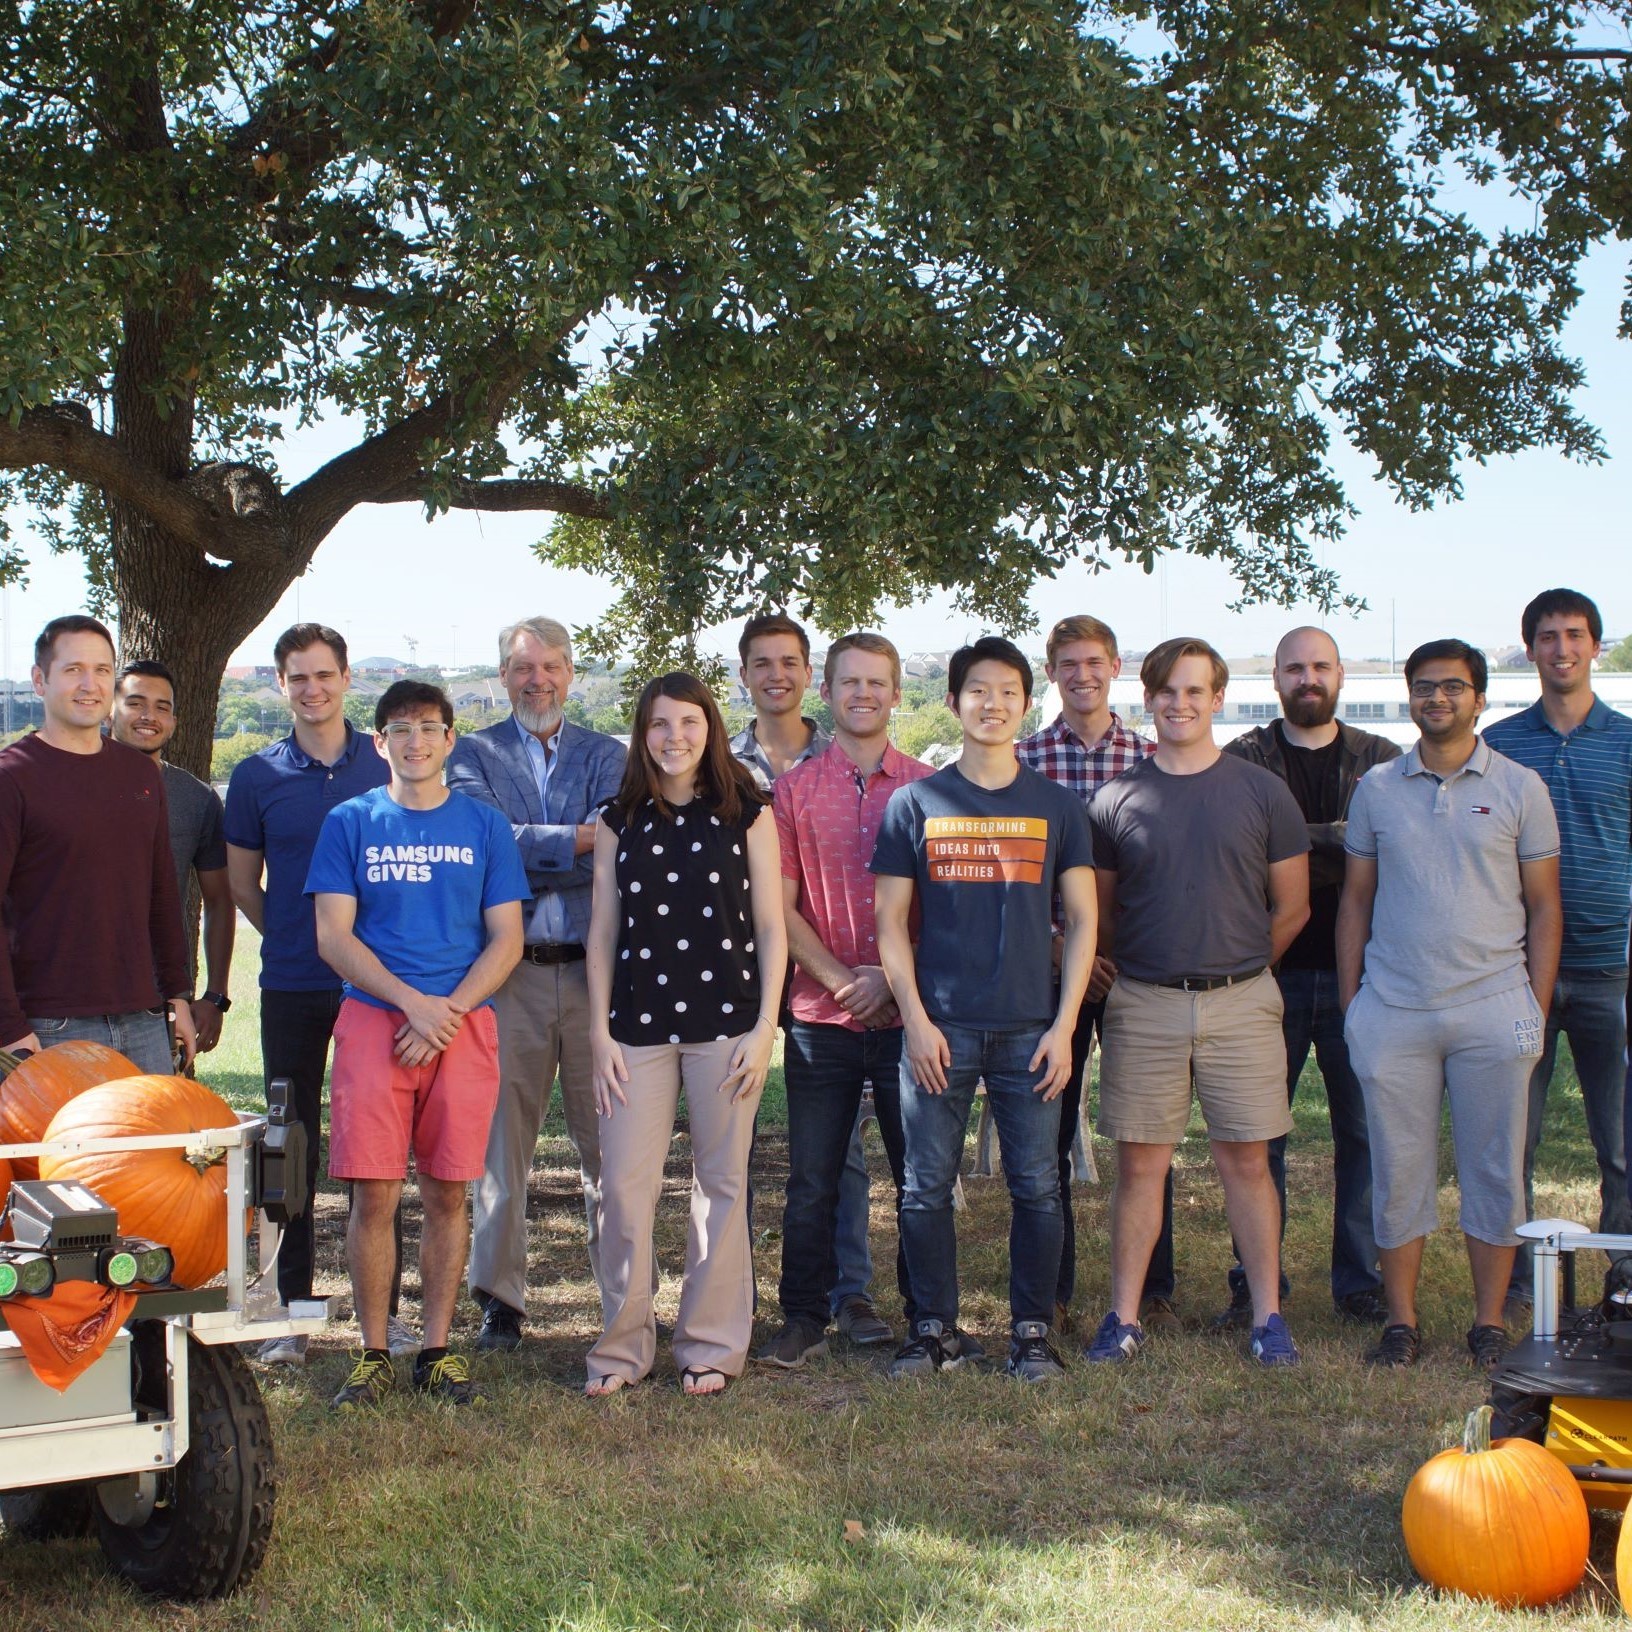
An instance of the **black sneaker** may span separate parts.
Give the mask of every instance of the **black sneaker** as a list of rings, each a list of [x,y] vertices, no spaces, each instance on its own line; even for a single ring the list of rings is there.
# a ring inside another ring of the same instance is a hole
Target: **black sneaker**
[[[888,1321],[881,1316],[870,1298],[864,1294],[852,1294],[841,1301],[835,1317],[839,1333],[853,1345],[860,1347],[880,1346],[894,1341],[894,1332]]]
[[[1357,1324],[1382,1325],[1387,1319],[1387,1301],[1380,1289],[1367,1289],[1334,1299],[1334,1311],[1340,1319]]]
[[[1506,1331],[1500,1325],[1476,1325],[1467,1332],[1466,1341],[1473,1365],[1487,1372],[1500,1363],[1507,1349]]]
[[[926,1319],[918,1322],[913,1334],[899,1350],[889,1365],[888,1374],[892,1379],[926,1377],[941,1371],[955,1368],[982,1352],[957,1329],[947,1334],[940,1320]]]
[[[396,1377],[388,1353],[361,1351],[343,1386],[330,1400],[330,1410],[337,1412],[350,1412],[379,1407],[396,1387]]]
[[[471,1377],[468,1363],[463,1355],[446,1352],[426,1364],[422,1358],[415,1364],[413,1378],[415,1389],[454,1406],[467,1406],[486,1403],[487,1396],[482,1393]]]
[[[1244,1282],[1231,1288],[1229,1305],[1210,1321],[1209,1328],[1215,1335],[1239,1331],[1248,1332],[1252,1329],[1253,1307],[1250,1287]]]
[[[796,1369],[803,1366],[808,1358],[824,1356],[829,1352],[826,1328],[807,1317],[794,1316],[788,1319],[778,1333],[757,1351],[755,1360],[785,1369]]]
[[[481,1327],[473,1346],[480,1352],[513,1352],[521,1348],[523,1316],[518,1312],[494,1297],[487,1304]]]
[[[1403,1368],[1415,1365],[1420,1357],[1421,1341],[1419,1329],[1413,1325],[1398,1323],[1385,1326],[1378,1344],[1365,1355],[1367,1365],[1385,1368]]]
[[[1008,1375],[1030,1383],[1040,1383],[1054,1380],[1065,1376],[1065,1367],[1059,1356],[1047,1341],[1047,1325],[1041,1321],[1023,1321],[1015,1324],[1006,1368]]]

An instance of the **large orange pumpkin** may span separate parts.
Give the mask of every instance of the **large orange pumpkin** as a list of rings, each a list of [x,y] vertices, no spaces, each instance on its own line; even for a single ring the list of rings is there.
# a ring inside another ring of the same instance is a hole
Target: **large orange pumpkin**
[[[1485,1405],[1468,1416],[1463,1445],[1437,1454],[1417,1471],[1405,1493],[1402,1518],[1405,1541],[1414,1567],[1429,1584],[1507,1606],[1549,1604],[1577,1587],[1585,1573],[1590,1539],[1586,1502],[1576,1481],[1561,1462],[1530,1439],[1490,1439],[1491,1407]]]
[[[1619,1530],[1616,1554],[1616,1585],[1619,1598],[1626,1613],[1632,1616],[1632,1530],[1624,1513]]]
[[[41,1158],[42,1177],[83,1182],[117,1210],[121,1234],[148,1238],[169,1247],[175,1257],[174,1280],[184,1286],[199,1286],[223,1271],[227,1260],[226,1166],[224,1159],[189,1158],[178,1149],[158,1149],[112,1154],[87,1154]],[[105,1139],[199,1131],[235,1125],[236,1117],[230,1106],[204,1085],[184,1077],[132,1076],[78,1093],[52,1119],[45,1138]]]
[[[0,1084],[0,1145],[41,1142],[53,1117],[70,1099],[92,1087],[139,1074],[137,1065],[107,1045],[87,1040],[71,1040],[52,1045],[21,1061],[13,1061]],[[35,1158],[17,1158],[13,1164],[13,1177],[30,1181],[40,1176]]]

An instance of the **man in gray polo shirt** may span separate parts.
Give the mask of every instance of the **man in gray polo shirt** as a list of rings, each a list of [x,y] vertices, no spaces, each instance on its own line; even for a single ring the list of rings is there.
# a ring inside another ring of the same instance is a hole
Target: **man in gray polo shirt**
[[[1372,1139],[1373,1216],[1389,1315],[1370,1363],[1393,1367],[1413,1365],[1420,1352],[1416,1291],[1426,1236],[1437,1226],[1437,1160],[1441,1102],[1449,1096],[1465,1240],[1472,1272],[1476,1313],[1466,1341],[1475,1364],[1488,1369],[1503,1353],[1502,1307],[1524,1211],[1523,1162],[1529,1077],[1541,1048],[1558,963],[1562,931],[1558,826],[1545,786],[1535,773],[1492,751],[1474,729],[1485,706],[1486,666],[1483,654],[1459,640],[1440,640],[1416,648],[1404,666],[1419,741],[1404,758],[1373,768],[1354,791],[1346,837],[1347,867],[1337,929],[1338,980],[1351,1061],[1361,1084]]]

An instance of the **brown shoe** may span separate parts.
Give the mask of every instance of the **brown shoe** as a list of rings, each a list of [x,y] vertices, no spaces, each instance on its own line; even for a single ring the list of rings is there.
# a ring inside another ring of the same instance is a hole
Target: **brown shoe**
[[[1147,1334],[1155,1336],[1170,1336],[1182,1331],[1182,1322],[1170,1300],[1161,1296],[1150,1296],[1141,1303],[1139,1321]]]

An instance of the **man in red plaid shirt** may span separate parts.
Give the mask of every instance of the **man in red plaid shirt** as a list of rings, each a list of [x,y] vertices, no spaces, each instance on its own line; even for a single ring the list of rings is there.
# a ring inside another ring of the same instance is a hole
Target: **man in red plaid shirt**
[[[1049,726],[1015,744],[1020,761],[1090,803],[1100,788],[1154,752],[1155,744],[1129,729],[1110,706],[1110,683],[1120,674],[1121,662],[1115,633],[1098,618],[1080,614],[1060,620],[1050,631],[1046,645],[1046,674],[1058,690],[1062,712]],[[1072,1152],[1079,1126],[1083,1077],[1115,969],[1110,960],[1098,958],[1073,1037],[1071,1077],[1063,1096],[1058,1150],[1064,1234],[1056,1296],[1055,1328],[1062,1333],[1068,1330],[1075,1278],[1075,1230],[1071,1196]],[[1173,1309],[1172,1176],[1168,1176],[1163,1231],[1148,1270],[1140,1319],[1148,1331],[1174,1330],[1179,1325]],[[1062,941],[1056,920],[1055,959],[1057,968]]]

